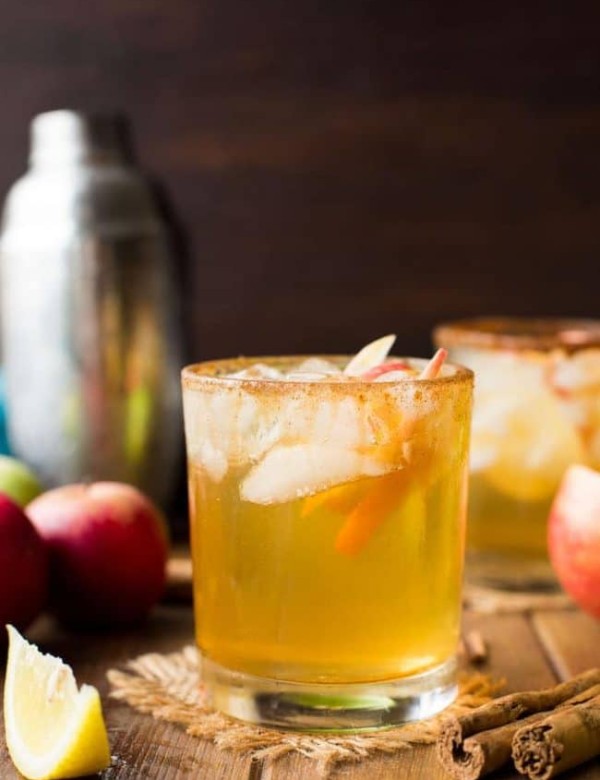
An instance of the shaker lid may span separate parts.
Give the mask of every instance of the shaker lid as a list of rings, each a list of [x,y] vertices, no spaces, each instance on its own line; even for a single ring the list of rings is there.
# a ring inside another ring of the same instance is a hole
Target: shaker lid
[[[89,114],[72,110],[56,110],[37,115],[31,122],[31,149],[30,164],[93,161],[122,161],[127,158],[126,125],[123,117],[116,114]]]

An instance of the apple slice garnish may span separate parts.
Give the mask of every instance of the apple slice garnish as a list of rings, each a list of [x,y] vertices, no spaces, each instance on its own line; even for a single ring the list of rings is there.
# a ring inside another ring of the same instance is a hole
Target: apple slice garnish
[[[439,374],[448,355],[447,349],[441,348],[440,347],[423,370],[419,376],[420,379],[435,379]]]
[[[349,362],[346,366],[343,373],[347,376],[358,377],[364,374],[373,368],[381,364],[386,358],[396,339],[396,335],[388,335],[369,343],[358,352]]]
[[[401,361],[389,361],[375,366],[361,375],[361,379],[364,379],[368,381],[373,381],[391,372],[398,373],[406,373],[407,376],[413,373],[413,369],[405,362]]]
[[[335,551],[347,555],[357,555],[367,546],[373,535],[404,499],[410,487],[414,474],[405,469],[401,469],[374,481],[373,488],[349,513],[338,533],[335,543]],[[439,349],[418,376],[419,379],[435,379],[439,374],[447,357],[447,350]],[[404,423],[400,437],[404,441],[410,440],[414,430],[415,420],[409,417]],[[380,376],[384,375],[386,366],[394,366],[391,361],[378,367]],[[398,371],[397,366],[389,370]],[[371,371],[375,372],[375,366]]]

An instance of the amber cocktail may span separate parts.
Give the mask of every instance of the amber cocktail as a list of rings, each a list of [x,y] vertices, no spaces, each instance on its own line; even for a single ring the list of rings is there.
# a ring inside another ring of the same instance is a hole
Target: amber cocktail
[[[514,589],[546,589],[556,587],[547,554],[547,523],[550,507],[565,470],[573,463],[582,463],[600,469],[600,321],[508,318],[457,321],[437,328],[435,336],[436,343],[449,348],[452,358],[473,368],[476,379],[476,394],[473,422],[468,534],[469,578],[481,584]]]
[[[455,655],[459,625],[472,375],[468,370],[447,365],[433,371],[421,360],[385,361],[380,349],[348,365],[348,358],[276,358],[222,361],[189,366],[183,373],[197,641],[203,655],[204,673],[216,707],[238,718],[274,725],[313,729],[349,729],[372,728],[430,715],[451,701],[455,692]]]

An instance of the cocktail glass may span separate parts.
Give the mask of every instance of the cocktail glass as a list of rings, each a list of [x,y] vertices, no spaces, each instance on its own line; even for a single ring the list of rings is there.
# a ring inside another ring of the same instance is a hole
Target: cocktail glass
[[[240,719],[281,727],[315,730],[372,729],[430,715],[445,707],[456,695],[455,656],[459,627],[472,375],[467,369],[446,364],[436,378],[420,378],[427,361],[412,359],[373,367],[355,360],[353,371],[342,373],[348,357],[309,358],[281,357],[207,362],[184,368],[182,381],[188,462],[196,634],[203,661],[203,677],[215,708]]]
[[[547,557],[547,520],[551,504],[566,468],[572,463],[584,463],[600,469],[600,321],[550,319],[488,318],[453,322],[438,327],[435,332],[435,342],[448,348],[453,359],[473,368],[476,379],[470,470],[467,577],[475,583],[498,588],[544,590],[558,587]]]

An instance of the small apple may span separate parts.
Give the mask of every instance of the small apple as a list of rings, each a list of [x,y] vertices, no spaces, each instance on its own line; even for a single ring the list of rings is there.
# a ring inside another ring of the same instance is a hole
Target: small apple
[[[0,492],[5,494],[12,498],[19,506],[24,507],[42,492],[42,487],[39,481],[33,472],[23,463],[15,458],[1,455],[0,458]]]
[[[36,530],[21,508],[6,495],[0,494],[0,626],[10,623],[21,629],[26,628],[41,611],[47,599],[48,589],[48,555],[44,544]],[[4,638],[4,630],[0,634]]]
[[[552,506],[549,519],[548,545],[551,562],[562,586],[583,609],[594,616],[600,618],[600,473],[582,465],[573,465],[566,471]]]
[[[142,620],[164,591],[168,542],[166,524],[159,509],[136,488],[121,483],[99,482],[91,485],[76,484],[60,487],[47,492],[32,502],[27,509],[29,516],[48,547],[50,555],[51,608],[64,623],[81,626],[104,626],[128,624]]]

